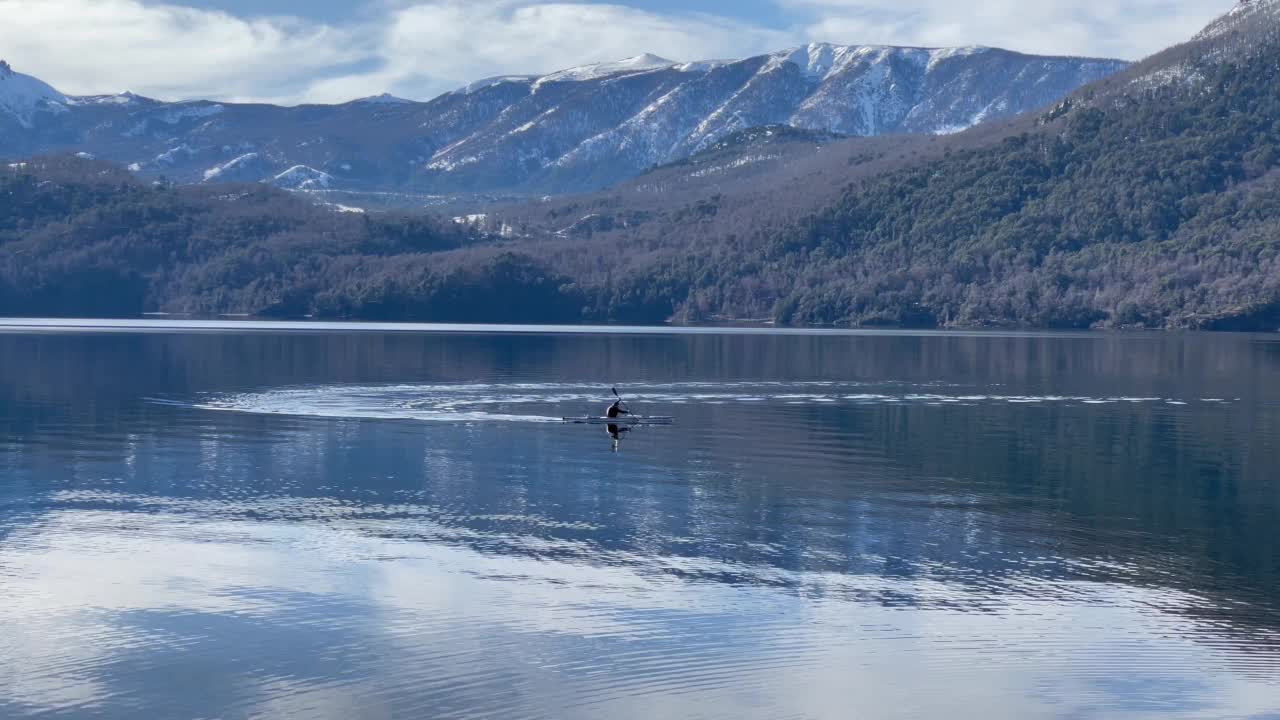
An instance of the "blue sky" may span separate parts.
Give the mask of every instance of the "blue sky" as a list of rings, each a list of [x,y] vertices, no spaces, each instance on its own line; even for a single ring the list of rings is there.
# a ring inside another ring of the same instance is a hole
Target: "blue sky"
[[[650,52],[679,61],[742,57],[813,42],[939,46],[989,45],[1031,53],[1085,55],[1136,59],[1186,39],[1236,2],[1227,0],[815,0],[315,0],[0,0],[0,55],[21,72],[37,76],[65,92],[81,94],[132,91],[165,99],[206,98],[288,103],[341,101],[386,92],[423,100],[481,78],[505,74],[535,74]]]

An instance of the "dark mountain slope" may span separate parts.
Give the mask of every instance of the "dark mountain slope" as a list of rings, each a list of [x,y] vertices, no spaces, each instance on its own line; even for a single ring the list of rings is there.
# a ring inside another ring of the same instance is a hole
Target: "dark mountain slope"
[[[0,192],[5,212],[0,212],[0,316],[129,317],[152,311],[300,316],[306,314],[368,318],[470,321],[572,321],[581,316],[581,301],[562,291],[564,283],[527,255],[512,253],[463,225],[419,217],[377,217],[316,206],[285,191],[257,184],[175,188],[143,185],[124,172],[94,161],[62,156],[0,166]]]

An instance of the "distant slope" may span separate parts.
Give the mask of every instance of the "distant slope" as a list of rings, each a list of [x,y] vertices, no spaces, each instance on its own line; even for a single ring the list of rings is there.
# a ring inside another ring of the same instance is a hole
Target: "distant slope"
[[[625,244],[652,237],[682,238],[694,227],[712,232],[755,233],[779,230],[839,198],[843,186],[857,176],[872,176],[938,155],[956,140],[935,136],[916,135],[845,138],[832,134],[776,124],[737,132],[686,159],[655,167],[632,179],[593,193],[559,195],[518,202],[460,203],[455,207],[468,213],[484,212],[492,227],[510,227],[526,238],[601,235]]]
[[[67,98],[35,79],[7,70],[9,80],[0,79],[0,122],[10,119],[14,126],[0,134],[0,156],[17,157],[49,152],[82,151],[130,167],[138,174],[186,183],[272,179],[297,166],[328,176],[330,189],[433,193],[590,190],[628,179],[654,166],[679,161],[736,132],[763,125],[781,125],[852,136],[904,133],[949,133],[1046,105],[1084,84],[1123,69],[1127,63],[1111,60],[1036,57],[989,48],[935,49],[814,45],[737,61],[676,63],[652,56],[572,69],[539,77],[502,77],[480,82],[422,104],[381,95],[336,106],[281,107],[208,102],[166,103],[132,95]],[[226,173],[228,164],[251,154],[255,162]]]

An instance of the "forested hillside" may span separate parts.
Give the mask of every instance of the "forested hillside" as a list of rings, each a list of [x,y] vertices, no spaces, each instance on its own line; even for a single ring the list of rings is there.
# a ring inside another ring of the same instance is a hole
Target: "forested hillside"
[[[850,187],[837,204],[761,249],[758,257],[767,267],[781,269],[800,264],[774,312],[785,322],[897,322],[965,324],[1005,321],[1039,326],[1082,327],[1094,324],[1280,328],[1280,101],[1277,55],[1267,51],[1238,63],[1219,64],[1194,83],[1145,88],[1099,103],[1064,104],[1041,130],[1010,136],[997,149],[956,153],[936,163]]]
[[[173,188],[139,183],[123,171],[73,156],[6,165],[0,177],[0,315],[135,316],[148,311],[239,314],[479,321],[498,319],[528,321],[577,320],[581,303],[566,302],[558,281],[529,256],[507,252],[467,226],[421,217],[377,217],[319,206],[264,185]]]

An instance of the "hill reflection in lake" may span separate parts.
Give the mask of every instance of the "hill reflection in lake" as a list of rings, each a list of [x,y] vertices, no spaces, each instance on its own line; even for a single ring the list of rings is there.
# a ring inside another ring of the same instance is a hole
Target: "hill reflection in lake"
[[[0,623],[0,713],[6,716],[609,717],[913,717],[963,714],[984,717],[1227,717],[1280,712],[1280,341],[1245,335],[781,335],[349,334],[0,334]],[[677,425],[625,434],[616,455],[604,430],[545,421],[604,408],[612,382],[642,411],[678,417]]]

